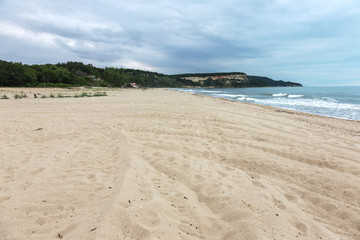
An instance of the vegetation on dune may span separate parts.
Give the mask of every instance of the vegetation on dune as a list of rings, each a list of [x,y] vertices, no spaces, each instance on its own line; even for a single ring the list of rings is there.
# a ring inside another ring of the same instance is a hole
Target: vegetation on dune
[[[107,96],[107,93],[105,92],[95,92],[93,96],[94,97]]]
[[[187,74],[167,75],[159,73],[147,71],[130,69],[106,67],[107,68],[97,68],[90,64],[84,64],[80,62],[71,62],[54,64],[36,65],[28,65],[16,62],[8,62],[0,60],[0,87],[60,87],[64,88],[69,87],[83,86],[100,87],[129,87],[131,83],[135,83],[139,86],[144,87],[169,87],[173,88],[180,87],[250,87],[277,86],[301,86],[301,84],[279,81],[274,81],[268,78],[254,76],[250,76],[244,81],[231,80],[222,78],[217,79],[216,76],[229,76],[239,74],[245,74],[240,72],[222,73],[203,73]],[[207,77],[206,81],[197,82],[186,79],[188,77]]]
[[[15,93],[14,98],[17,99],[27,98],[27,95],[25,94],[16,94]]]

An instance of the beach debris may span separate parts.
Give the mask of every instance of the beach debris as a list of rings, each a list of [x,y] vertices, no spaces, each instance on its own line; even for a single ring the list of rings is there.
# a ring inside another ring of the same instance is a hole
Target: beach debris
[[[98,228],[96,227],[92,229],[91,228],[90,232],[94,231]]]
[[[185,195],[184,198],[184,199],[188,199]]]
[[[38,128],[38,129],[33,130],[35,131],[39,131],[44,129],[42,128]]]
[[[57,236],[58,238],[62,239],[63,237],[64,236],[59,233]]]
[[[252,210],[253,210],[253,209],[250,204],[247,203],[243,200],[241,200],[242,202],[243,203]]]

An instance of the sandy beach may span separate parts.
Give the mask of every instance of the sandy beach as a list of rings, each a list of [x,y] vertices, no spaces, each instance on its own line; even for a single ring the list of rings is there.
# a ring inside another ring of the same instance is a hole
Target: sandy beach
[[[273,108],[160,89],[136,90],[106,90],[108,96],[75,98],[41,98],[40,96],[58,93],[73,95],[82,90],[38,89],[0,89],[0,95],[14,96],[16,92],[22,92],[29,97],[21,99],[0,99],[0,240],[91,239],[101,240],[122,239],[356,239],[360,239],[360,122],[335,119]]]

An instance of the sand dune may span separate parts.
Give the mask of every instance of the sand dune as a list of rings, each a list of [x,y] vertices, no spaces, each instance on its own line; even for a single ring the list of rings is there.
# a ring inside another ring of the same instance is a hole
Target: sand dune
[[[0,239],[217,239],[360,239],[360,122],[326,118],[283,110],[164,90],[116,90],[107,92],[109,96],[96,98],[33,98],[0,100],[0,141]],[[53,90],[25,90],[30,97],[34,91],[46,94]],[[15,89],[3,89],[1,94]]]

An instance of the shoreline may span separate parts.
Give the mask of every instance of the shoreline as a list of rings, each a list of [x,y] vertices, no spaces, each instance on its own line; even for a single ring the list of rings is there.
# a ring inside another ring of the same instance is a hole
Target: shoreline
[[[278,93],[277,88],[273,88],[269,92],[263,90],[267,88],[259,88],[255,91],[249,91],[250,87],[243,90],[239,88],[235,91],[224,91],[220,89],[213,90],[204,88],[198,91],[183,89],[172,89],[172,90],[202,95],[245,103],[250,103],[263,106],[269,106],[277,108],[284,109],[291,111],[296,111],[321,116],[339,119],[342,119],[354,121],[360,121],[360,116],[357,111],[360,105],[359,99],[355,98],[344,102],[337,98],[339,90],[334,89],[327,93],[316,92],[317,90],[309,89],[299,92],[291,92],[291,88],[287,88],[290,93]],[[309,101],[313,104],[314,105],[309,105]],[[356,94],[355,90],[352,94]]]
[[[246,102],[238,101],[219,97],[215,97],[203,94],[194,93],[190,92],[185,92],[174,90],[169,89],[169,91],[173,91],[182,93],[187,94],[189,94],[200,97],[206,97],[212,99],[217,99],[221,101],[226,101],[234,103],[242,104],[246,105],[255,106],[269,110],[272,110],[276,112],[289,114],[293,115],[304,116],[310,118],[317,118],[324,119],[326,122],[326,119],[330,120],[350,122],[359,123],[360,125],[360,120],[355,120],[342,118],[338,118],[330,116],[314,114],[315,113],[309,113],[295,110],[278,107],[271,106],[258,104],[259,103]]]
[[[272,107],[162,89],[115,89],[106,91],[108,96],[96,98],[75,98],[0,100],[1,113],[0,180],[0,237],[6,239],[152,239],[265,239],[275,238],[298,239],[359,239],[360,191],[360,122],[315,115]]]
[[[348,121],[355,122],[360,122],[360,120],[356,120],[343,118],[339,118],[331,116],[315,114],[315,113],[302,112],[302,111],[285,108],[278,107],[266,105],[263,105],[258,103],[246,102],[238,101],[230,99],[223,98],[219,97],[214,97],[206,95],[204,95],[196,93],[189,93],[198,96],[203,96],[213,98],[217,98],[223,100],[232,102],[237,103],[254,105],[257,106],[272,109],[276,109],[278,113],[279,112],[283,112],[291,114],[297,114],[302,115],[302,114],[306,115],[310,117],[319,117],[333,119]]]

